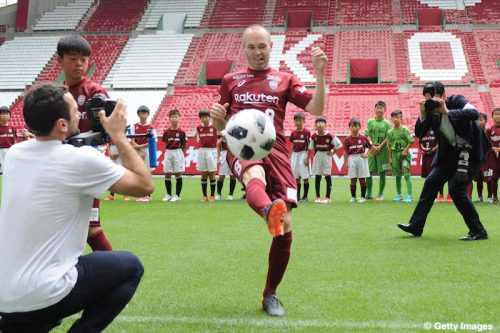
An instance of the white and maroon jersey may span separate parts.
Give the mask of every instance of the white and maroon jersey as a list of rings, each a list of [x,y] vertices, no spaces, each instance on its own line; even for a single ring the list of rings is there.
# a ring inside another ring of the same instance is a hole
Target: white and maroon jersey
[[[292,132],[290,136],[290,140],[292,144],[292,148],[293,152],[299,152],[308,150],[309,146],[310,137],[311,137],[309,130],[305,129],[299,131],[296,130]]]
[[[284,123],[286,106],[289,101],[304,110],[312,98],[312,92],[307,90],[293,74],[281,72],[270,68],[259,71],[250,69],[225,75],[222,81],[219,92],[219,104],[223,105],[229,102],[229,108],[226,119],[228,119],[234,114],[245,109],[257,109],[265,113],[273,120],[276,131],[276,141],[274,147],[279,151],[287,155],[289,154],[286,144],[286,140],[284,130]]]
[[[371,143],[366,136],[360,134],[356,137],[355,137],[351,135],[346,138],[343,145],[344,147],[344,151],[345,151],[350,155],[358,154],[362,154],[365,153],[366,148],[370,148],[372,145]]]
[[[431,128],[419,141],[420,145],[421,148],[430,149],[435,148],[438,143],[434,132]]]
[[[69,87],[69,91],[72,95],[76,101],[78,105],[78,109],[81,115],[81,118],[79,124],[79,128],[80,132],[86,132],[91,130],[90,123],[86,112],[85,105],[86,101],[91,98],[96,94],[101,93],[109,97],[108,94],[101,85],[86,78],[84,78],[80,83],[74,86]]]
[[[154,127],[150,124],[144,125],[139,124],[141,123],[135,123],[133,127],[133,134],[147,134],[148,130],[155,131]],[[139,145],[142,145],[148,143],[148,137],[145,136],[143,137],[134,138],[135,143]]]
[[[492,125],[488,130],[487,128],[486,133],[493,147],[498,148],[500,148],[500,126]]]
[[[337,147],[336,146],[334,136],[327,132],[325,134],[321,135],[315,133],[311,136],[310,149],[316,151],[314,152],[323,151],[329,151],[333,149],[334,148],[339,148]]]
[[[4,149],[5,148],[9,148],[16,143],[16,130],[13,126],[9,125],[4,126],[0,124],[0,148]]]
[[[217,142],[218,132],[216,128],[213,124],[209,124],[209,126],[206,126],[200,125],[196,127],[196,131],[195,135],[198,136],[199,140],[199,147],[202,148],[216,148],[217,146]]]
[[[180,128],[174,129],[169,128],[165,130],[163,134],[162,139],[165,144],[166,149],[169,150],[182,149],[184,145],[186,142],[186,135],[184,131]]]

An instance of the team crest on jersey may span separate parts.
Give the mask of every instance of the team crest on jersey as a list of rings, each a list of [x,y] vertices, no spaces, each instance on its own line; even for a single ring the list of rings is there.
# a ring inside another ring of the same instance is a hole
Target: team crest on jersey
[[[303,133],[302,135],[301,133],[300,138],[303,139],[304,137]]]
[[[213,128],[210,128],[209,132],[210,131],[211,134],[213,132]]]
[[[239,82],[237,86],[239,87],[243,86],[246,82],[246,80],[243,80]]]
[[[269,87],[274,90],[278,88],[278,82],[274,80],[270,80],[269,83]]]
[[[179,133],[176,133],[176,137],[179,137]]]
[[[331,141],[328,139],[326,139],[326,143],[329,143]]]
[[[86,99],[85,95],[79,95],[77,99],[78,105],[84,105],[84,104],[86,100]]]
[[[358,140],[358,144],[361,144],[361,140]]]

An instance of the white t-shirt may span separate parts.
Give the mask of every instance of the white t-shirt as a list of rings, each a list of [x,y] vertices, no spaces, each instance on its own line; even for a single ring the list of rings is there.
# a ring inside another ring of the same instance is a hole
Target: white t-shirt
[[[89,227],[89,217],[93,200],[107,190],[124,175],[126,169],[117,165],[93,148],[89,147],[76,148],[54,140],[49,141],[29,140],[10,147],[6,157],[7,162],[2,181],[2,199],[0,211],[0,312],[23,312],[41,309],[57,303],[67,295],[75,285],[77,278],[76,263],[84,251]]]

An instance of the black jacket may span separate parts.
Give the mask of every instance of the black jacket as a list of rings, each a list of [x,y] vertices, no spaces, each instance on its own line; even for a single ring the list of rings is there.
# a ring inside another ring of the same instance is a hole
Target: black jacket
[[[463,108],[468,103],[465,97],[461,95],[453,95],[446,99],[446,104],[449,111],[449,118],[456,135],[464,139],[468,144],[472,146],[472,153],[470,158],[473,160],[482,161],[486,159],[488,152],[491,148],[491,144],[484,131],[477,121],[479,113],[476,109]],[[420,139],[432,128],[435,134],[439,144],[439,148],[432,164],[441,163],[449,163],[457,160],[458,152],[456,148],[452,146],[441,132],[440,129],[442,115],[438,113],[427,114],[427,118],[422,122],[418,116],[415,128],[415,135]]]

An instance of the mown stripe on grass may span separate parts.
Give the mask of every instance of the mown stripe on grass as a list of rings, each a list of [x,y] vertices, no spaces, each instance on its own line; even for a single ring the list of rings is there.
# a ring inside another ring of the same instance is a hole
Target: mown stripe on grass
[[[221,326],[235,326],[273,328],[322,328],[326,329],[330,328],[381,329],[388,329],[395,330],[423,328],[423,324],[413,323],[404,323],[384,321],[368,321],[364,322],[348,321],[318,320],[305,320],[269,318],[263,319],[237,318],[211,317],[164,316],[119,316],[116,320],[124,322],[144,323],[179,324],[205,324]]]

